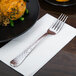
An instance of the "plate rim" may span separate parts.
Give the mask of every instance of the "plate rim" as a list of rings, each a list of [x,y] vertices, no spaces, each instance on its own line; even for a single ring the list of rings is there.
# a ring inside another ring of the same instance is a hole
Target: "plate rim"
[[[76,5],[76,3],[70,4],[69,5],[65,4],[65,5],[53,3],[54,2],[50,2],[47,0],[43,0],[48,3],[56,6],[67,7],[71,6]]]

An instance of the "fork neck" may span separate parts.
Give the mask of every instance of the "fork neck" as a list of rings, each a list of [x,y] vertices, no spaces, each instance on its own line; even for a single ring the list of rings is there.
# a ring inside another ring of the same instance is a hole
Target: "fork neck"
[[[57,34],[56,33],[48,29],[47,33],[53,35]]]

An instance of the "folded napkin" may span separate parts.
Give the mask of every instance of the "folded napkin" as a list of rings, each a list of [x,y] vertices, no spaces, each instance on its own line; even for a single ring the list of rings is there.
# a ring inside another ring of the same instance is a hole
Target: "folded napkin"
[[[43,39],[33,51],[20,66],[15,68],[13,66],[12,68],[19,72],[25,76],[31,76],[33,75],[41,68],[54,56],[68,43],[76,36],[76,29],[72,27],[67,24],[65,24],[63,28],[58,34],[54,35],[49,35]],[[47,14],[44,16],[36,22],[32,28],[22,35],[14,39],[8,43],[0,49],[0,60],[1,60],[9,66],[12,67],[10,65],[10,61],[18,55],[29,46],[35,41],[43,34],[44,34],[51,25],[55,22],[56,18],[48,14]]]

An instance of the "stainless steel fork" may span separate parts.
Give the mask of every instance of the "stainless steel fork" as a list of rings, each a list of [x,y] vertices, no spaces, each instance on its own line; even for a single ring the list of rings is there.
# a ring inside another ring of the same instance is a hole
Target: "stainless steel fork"
[[[11,61],[10,60],[10,65],[14,67],[16,67],[20,65],[28,56],[38,44],[42,38],[48,35],[49,34],[54,35],[58,33],[62,28],[64,24],[68,17],[69,16],[64,15],[66,14],[61,14],[57,20],[47,31],[44,35],[43,35],[36,41],[30,46],[26,49],[19,55]]]

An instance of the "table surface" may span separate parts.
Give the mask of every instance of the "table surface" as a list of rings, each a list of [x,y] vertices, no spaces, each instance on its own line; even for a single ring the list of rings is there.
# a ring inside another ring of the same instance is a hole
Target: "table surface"
[[[33,76],[76,76],[76,37],[67,45],[55,56],[42,68]],[[57,17],[62,13],[64,13],[68,15],[69,17],[67,21],[67,23],[76,28],[76,5],[74,6],[68,7],[64,7],[54,6],[47,3],[43,0],[39,0],[40,7],[40,11],[39,18],[46,14],[47,13],[48,13],[56,17]]]

